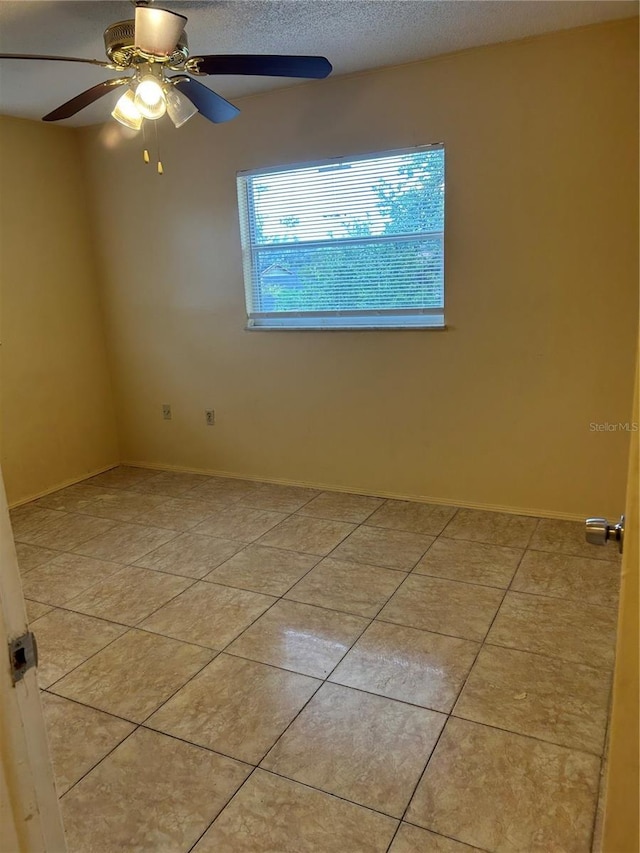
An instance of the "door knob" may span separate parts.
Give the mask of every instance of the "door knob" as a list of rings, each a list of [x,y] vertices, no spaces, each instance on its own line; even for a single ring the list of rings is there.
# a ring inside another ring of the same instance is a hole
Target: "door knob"
[[[617,542],[619,550],[622,554],[623,547],[625,518],[623,514],[617,523],[611,524],[606,518],[590,518],[585,521],[585,536],[588,543],[595,545],[604,545],[612,541]]]

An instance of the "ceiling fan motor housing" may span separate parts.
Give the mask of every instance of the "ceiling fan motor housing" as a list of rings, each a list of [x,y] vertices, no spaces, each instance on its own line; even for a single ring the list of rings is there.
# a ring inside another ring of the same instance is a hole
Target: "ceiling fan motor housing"
[[[135,48],[135,23],[133,19],[118,22],[108,27],[104,33],[105,50],[110,61],[122,68],[126,68],[137,62],[144,62],[148,59]],[[154,61],[164,62],[171,66],[178,66],[185,62],[189,55],[187,36],[183,31],[172,54],[164,58],[153,57]]]

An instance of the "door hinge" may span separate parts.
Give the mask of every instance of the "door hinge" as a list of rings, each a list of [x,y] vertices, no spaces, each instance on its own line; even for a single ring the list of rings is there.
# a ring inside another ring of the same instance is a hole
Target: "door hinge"
[[[32,632],[28,632],[23,635],[9,642],[9,652],[12,680],[14,684],[21,680],[29,669],[37,666],[38,662],[38,653],[36,637]]]

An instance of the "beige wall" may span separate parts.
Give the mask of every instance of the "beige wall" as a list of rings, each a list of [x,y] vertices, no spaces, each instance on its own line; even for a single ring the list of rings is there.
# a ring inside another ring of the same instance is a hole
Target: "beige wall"
[[[94,259],[89,235],[88,212],[80,166],[78,134],[73,130],[0,116],[0,360],[1,461],[9,502],[16,503],[119,461],[113,407]]]
[[[84,151],[91,179],[104,275],[104,296],[124,459],[438,500],[573,515],[620,512],[624,501],[628,434],[590,432],[589,423],[627,421],[630,416],[637,307],[637,21],[576,30],[349,77],[336,78],[238,100],[243,115],[227,125],[213,126],[199,116],[179,131],[165,127],[161,134],[163,178],[142,164],[139,140],[114,145],[111,131],[83,131]],[[435,142],[445,142],[447,158],[446,286],[447,332],[246,332],[235,182],[236,170]],[[205,426],[203,409],[216,408],[217,426]],[[161,403],[173,404],[173,421],[161,420]]]

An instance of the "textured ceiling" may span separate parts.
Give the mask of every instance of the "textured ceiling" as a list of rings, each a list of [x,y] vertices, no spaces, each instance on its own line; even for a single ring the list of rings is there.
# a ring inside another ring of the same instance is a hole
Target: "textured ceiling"
[[[638,14],[636,0],[462,0],[242,0],[230,2],[179,2],[168,0],[155,5],[178,11],[190,18],[186,27],[192,56],[201,53],[293,53],[326,55],[333,64],[336,75],[412,61],[467,48],[519,38]],[[133,5],[125,0],[46,0],[0,0],[0,52],[56,54],[105,59],[101,32],[112,22],[133,17]],[[37,119],[79,92],[114,74],[107,70],[79,64],[0,60],[0,113]],[[230,98],[297,83],[273,78],[210,77],[201,79],[225,97]],[[105,121],[118,94],[110,94],[65,123],[79,125]]]

